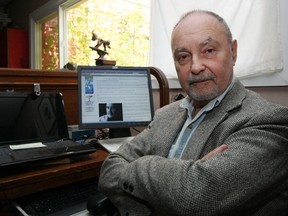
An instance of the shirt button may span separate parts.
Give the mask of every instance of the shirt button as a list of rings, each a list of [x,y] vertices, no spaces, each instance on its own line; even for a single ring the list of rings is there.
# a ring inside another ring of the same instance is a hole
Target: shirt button
[[[123,187],[126,191],[128,188],[128,183],[126,182],[123,183]]]
[[[134,188],[133,185],[129,185],[129,191],[132,192],[133,192]]]

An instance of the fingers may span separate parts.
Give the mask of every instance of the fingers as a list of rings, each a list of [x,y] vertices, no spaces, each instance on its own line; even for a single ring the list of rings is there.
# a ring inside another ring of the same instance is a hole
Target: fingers
[[[201,159],[202,160],[206,160],[211,157],[212,157],[217,154],[222,152],[228,149],[228,145],[226,144],[224,144],[218,147],[212,151],[210,152]]]

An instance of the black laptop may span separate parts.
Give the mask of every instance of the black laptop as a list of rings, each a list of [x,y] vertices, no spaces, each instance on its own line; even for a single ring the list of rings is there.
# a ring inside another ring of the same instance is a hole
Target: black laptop
[[[90,146],[77,143],[69,139],[69,137],[64,107],[63,98],[61,93],[41,93],[39,96],[34,93],[24,92],[0,92],[0,167],[5,167],[13,165],[25,164],[37,161],[41,161],[61,158],[65,158],[77,155],[93,153],[97,150]]]

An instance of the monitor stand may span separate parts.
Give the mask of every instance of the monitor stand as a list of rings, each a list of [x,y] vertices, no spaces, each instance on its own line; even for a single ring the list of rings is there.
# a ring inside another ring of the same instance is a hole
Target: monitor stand
[[[109,138],[116,138],[123,137],[127,137],[131,136],[131,133],[130,128],[109,128]]]

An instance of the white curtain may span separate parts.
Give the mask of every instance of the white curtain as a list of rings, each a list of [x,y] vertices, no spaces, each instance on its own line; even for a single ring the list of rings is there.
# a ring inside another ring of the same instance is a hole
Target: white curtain
[[[195,9],[203,9],[215,12],[224,18],[230,27],[232,32],[233,38],[238,40],[238,56],[235,68],[235,75],[238,77],[258,76],[262,74],[273,73],[278,72],[283,70],[283,60],[281,47],[281,39],[279,11],[279,0],[152,0],[151,9],[151,32],[150,39],[151,43],[149,64],[158,67],[163,70],[168,78],[177,78],[173,61],[170,44],[170,38],[172,29],[183,13]]]

